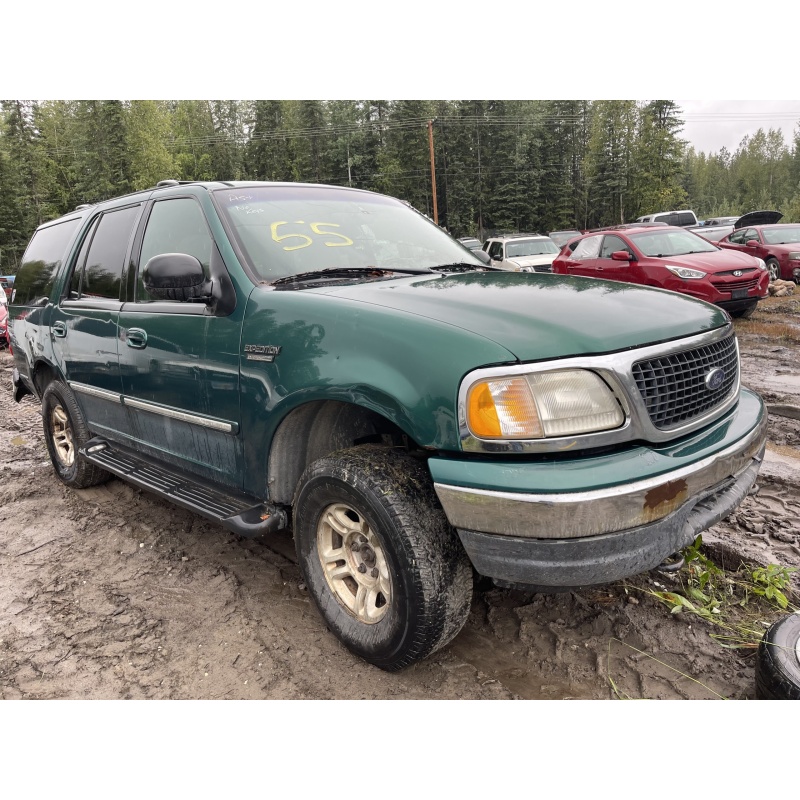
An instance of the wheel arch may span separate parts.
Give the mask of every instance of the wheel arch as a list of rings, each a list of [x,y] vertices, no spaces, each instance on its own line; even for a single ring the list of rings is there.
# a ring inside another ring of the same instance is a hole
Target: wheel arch
[[[54,380],[58,380],[66,384],[67,383],[60,370],[49,362],[41,359],[34,362],[33,368],[31,374],[31,379],[37,394],[37,398],[40,402],[48,384]]]
[[[366,443],[383,443],[389,446],[404,446],[409,449],[419,449],[413,439],[394,422],[373,410],[348,402],[328,399],[309,401],[292,409],[281,421],[272,438],[267,459],[267,479],[270,501],[290,505],[300,476],[311,463],[335,451]]]

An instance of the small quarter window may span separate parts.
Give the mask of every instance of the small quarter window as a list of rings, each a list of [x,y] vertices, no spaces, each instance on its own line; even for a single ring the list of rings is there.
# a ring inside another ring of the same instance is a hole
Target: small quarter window
[[[57,275],[69,245],[82,220],[77,218],[40,229],[34,235],[26,250],[14,284],[13,302],[18,305],[29,306],[43,305],[47,303]]]

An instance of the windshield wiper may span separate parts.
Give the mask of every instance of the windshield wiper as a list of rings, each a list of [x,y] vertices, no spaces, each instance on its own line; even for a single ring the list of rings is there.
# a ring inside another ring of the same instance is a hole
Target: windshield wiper
[[[438,265],[430,268],[430,271],[434,272],[459,271],[472,271],[480,270],[503,271],[498,268],[489,265],[479,264],[472,264],[465,262],[457,262],[455,263]]]
[[[273,286],[304,282],[329,278],[351,277],[357,275],[378,278],[387,276],[397,272],[413,274],[427,273],[427,270],[414,270],[399,268],[384,269],[373,266],[365,267],[336,267],[317,270],[282,277],[270,282]]]

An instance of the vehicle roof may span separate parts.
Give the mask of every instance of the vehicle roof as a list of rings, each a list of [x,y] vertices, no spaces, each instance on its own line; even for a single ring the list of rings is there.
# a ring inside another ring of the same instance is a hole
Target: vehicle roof
[[[41,224],[37,229],[42,228],[74,218],[80,218],[92,211],[110,204],[117,204],[120,200],[140,198],[145,199],[155,192],[186,186],[197,186],[211,190],[230,188],[243,188],[263,186],[286,187],[296,188],[301,187],[324,189],[335,189],[364,194],[377,194],[371,191],[351,187],[299,182],[247,181],[190,181],[164,180],[159,182],[154,186],[133,192],[112,197],[90,204],[81,204],[73,210],[59,217]],[[412,208],[406,201],[398,200]]]
[[[505,234],[489,237],[487,241],[505,240],[512,239],[542,239],[549,238],[548,236],[536,233],[519,233],[515,234]]]

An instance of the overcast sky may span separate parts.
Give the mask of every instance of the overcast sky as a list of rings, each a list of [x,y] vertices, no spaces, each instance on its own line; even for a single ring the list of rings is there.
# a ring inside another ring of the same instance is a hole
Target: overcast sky
[[[781,129],[787,146],[791,147],[800,122],[800,100],[773,100],[744,102],[733,100],[686,100],[674,99],[683,111],[685,126],[680,135],[691,143],[697,151],[718,152],[723,146],[733,153],[746,135],[751,135],[761,128],[766,132],[769,128]]]

